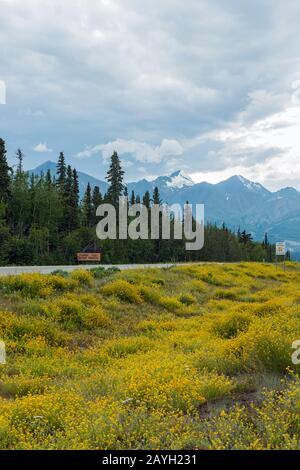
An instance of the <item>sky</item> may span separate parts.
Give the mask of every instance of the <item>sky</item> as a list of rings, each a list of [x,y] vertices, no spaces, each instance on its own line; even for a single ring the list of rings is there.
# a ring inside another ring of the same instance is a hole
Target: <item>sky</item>
[[[78,169],[104,179],[110,156],[115,149],[119,152],[128,182],[168,174],[180,169],[190,174],[195,182],[207,181],[215,183],[235,174],[257,181],[274,190],[291,185],[300,190],[300,1],[294,0],[151,0],[0,0],[0,104],[0,132],[0,136],[6,140],[10,164],[15,164],[14,152],[20,147],[25,154],[25,167],[30,170],[47,160],[56,161],[60,151],[64,151],[68,162]]]

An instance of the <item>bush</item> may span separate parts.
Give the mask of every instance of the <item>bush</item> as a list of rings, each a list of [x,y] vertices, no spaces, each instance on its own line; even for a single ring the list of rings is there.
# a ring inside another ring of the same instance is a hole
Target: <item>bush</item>
[[[132,337],[130,338],[123,338],[115,340],[111,340],[107,343],[105,347],[105,351],[110,357],[114,357],[119,358],[127,356],[131,354],[135,354],[138,352],[146,352],[152,350],[153,344],[148,338],[144,337]]]
[[[79,296],[77,300],[72,298],[60,298],[40,306],[40,311],[52,319],[61,323],[68,328],[78,328],[82,327],[88,329],[107,326],[110,322],[109,318],[101,306],[84,304],[84,297],[83,299]]]
[[[156,304],[158,305],[160,301],[161,295],[157,287],[149,287],[142,285],[140,288],[140,293],[144,301],[154,304]]]
[[[240,333],[247,330],[251,322],[251,316],[246,313],[240,313],[234,312],[232,313],[225,313],[219,318],[213,322],[212,328],[212,332],[221,338],[228,339],[235,337]]]
[[[238,300],[244,295],[247,294],[247,290],[246,289],[232,288],[230,289],[217,289],[215,292],[215,298],[219,299]]]
[[[93,276],[89,271],[82,269],[77,269],[71,273],[71,279],[78,281],[81,284],[87,286],[91,286],[93,283]]]
[[[156,278],[151,281],[152,283],[152,284],[160,286],[164,286],[165,285],[165,281],[164,280],[159,278]]]
[[[5,292],[20,292],[21,295],[26,297],[45,297],[52,294],[55,291],[62,291],[74,289],[79,284],[73,279],[66,279],[59,275],[45,275],[34,273],[17,275],[4,277],[0,277],[0,289]]]
[[[196,303],[197,301],[197,300],[192,294],[186,293],[180,295],[179,300],[182,304],[187,305],[189,305],[188,306]]]
[[[62,270],[56,270],[51,273],[52,275],[61,276],[65,278],[68,278],[69,276],[69,272]]]
[[[138,288],[131,284],[127,281],[119,279],[107,284],[102,287],[101,292],[106,296],[115,296],[121,300],[130,303],[141,304],[143,301]]]
[[[161,297],[159,303],[159,305],[163,307],[172,312],[174,312],[178,310],[181,310],[182,306],[181,302],[176,298],[170,297]]]
[[[116,273],[120,271],[118,268],[109,268],[107,269],[103,267],[98,267],[90,270],[90,272],[96,280],[97,279],[102,279],[111,276]]]
[[[64,343],[63,335],[55,329],[54,325],[45,319],[41,318],[34,318],[24,315],[20,316],[6,311],[7,312],[0,312],[0,338],[6,340],[13,340],[8,342],[9,348],[18,351],[24,352],[26,341],[31,338],[44,338],[50,345],[58,345]]]

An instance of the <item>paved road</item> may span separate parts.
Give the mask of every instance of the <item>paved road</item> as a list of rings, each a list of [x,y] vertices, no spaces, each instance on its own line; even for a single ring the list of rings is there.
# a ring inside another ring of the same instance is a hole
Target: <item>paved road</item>
[[[100,267],[107,269],[115,267],[119,268],[121,270],[137,269],[154,268],[166,268],[177,265],[175,266],[186,264],[188,265],[189,263],[163,263],[159,264],[143,264],[121,265],[87,265],[77,266],[79,265],[71,266],[36,266],[14,267],[0,267],[0,276],[4,276],[25,273],[36,273],[49,274],[57,270],[61,270],[71,272],[81,267],[81,268],[90,269]]]

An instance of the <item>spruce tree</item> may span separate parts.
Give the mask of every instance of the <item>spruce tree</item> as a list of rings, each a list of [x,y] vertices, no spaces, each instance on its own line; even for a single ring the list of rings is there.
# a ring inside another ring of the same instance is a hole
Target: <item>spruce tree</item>
[[[11,169],[8,164],[6,155],[7,153],[6,149],[5,142],[4,140],[0,138],[0,202],[6,202],[9,200],[10,190],[10,183],[11,179],[10,177]]]
[[[53,183],[52,178],[51,172],[49,168],[48,169],[46,175],[46,180],[45,178],[46,184],[49,186],[47,187],[51,187]]]
[[[123,180],[124,172],[122,169],[120,160],[117,152],[114,152],[111,158],[111,162],[110,167],[108,171],[106,179],[110,185],[108,190],[107,195],[108,202],[112,204],[117,209],[119,205],[119,197],[122,196],[124,189]]]
[[[161,252],[161,248],[162,228],[162,214],[160,214],[159,217],[159,238],[158,240],[154,240],[154,245],[156,260],[158,261],[160,260]],[[154,187],[153,198],[153,204],[156,205],[161,205],[162,203],[160,196],[158,187]]]
[[[72,195],[73,177],[73,173],[72,169],[70,165],[68,165],[67,168],[66,172],[65,185],[64,189],[65,197],[66,201],[70,202]]]
[[[93,218],[93,225],[96,225],[97,221],[96,213],[99,206],[103,203],[103,199],[99,186],[95,186],[93,190],[92,197]]]
[[[149,191],[146,191],[145,195],[144,193],[143,201],[143,205],[148,209],[150,209],[151,203],[151,199]]]
[[[135,195],[134,191],[132,191],[130,202],[130,203],[132,207],[135,203],[136,202]]]
[[[153,204],[157,205],[161,205],[162,203],[161,198],[160,200],[160,195],[158,187],[156,187],[154,188],[153,197]]]
[[[96,213],[97,208],[102,204],[103,200],[101,192],[99,186],[95,186],[93,190],[92,199],[93,208]]]
[[[62,151],[59,156],[58,162],[57,165],[57,177],[56,181],[57,187],[61,195],[65,195],[66,175],[67,171],[64,154]]]
[[[79,181],[78,174],[76,169],[73,169],[73,178],[72,195],[72,199],[74,207],[79,207],[80,194],[79,185]]]
[[[72,199],[73,177],[73,173],[72,169],[70,165],[68,165],[66,172],[66,176],[64,190],[63,204],[64,216],[64,227],[69,233],[73,228],[73,216]]]
[[[92,196],[91,187],[90,183],[88,183],[84,197],[83,202],[83,221],[85,226],[90,228],[93,224],[94,219],[93,215],[93,211]]]
[[[16,157],[18,161],[17,172],[17,174],[22,174],[23,172],[23,165],[24,155],[21,149],[18,149],[16,152]]]
[[[72,228],[75,229],[79,227],[80,223],[80,210],[79,206],[80,198],[79,183],[78,174],[76,170],[77,169],[73,169],[72,175],[71,194],[70,202],[72,215]]]

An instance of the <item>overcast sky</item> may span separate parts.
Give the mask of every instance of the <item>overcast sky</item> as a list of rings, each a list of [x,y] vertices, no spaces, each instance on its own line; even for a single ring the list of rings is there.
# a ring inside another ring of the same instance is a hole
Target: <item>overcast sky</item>
[[[7,90],[6,105],[0,105],[0,136],[6,140],[11,164],[16,148],[21,147],[26,155],[25,163],[28,170],[47,160],[56,161],[59,151],[64,150],[68,161],[79,169],[100,178],[106,174],[108,158],[115,148],[121,155],[128,181],[170,173],[178,169],[186,170],[197,181],[217,182],[235,173],[260,182],[272,189],[290,185],[300,188],[300,2],[296,0],[32,0],[0,0],[0,80],[5,82]]]

